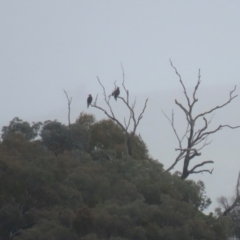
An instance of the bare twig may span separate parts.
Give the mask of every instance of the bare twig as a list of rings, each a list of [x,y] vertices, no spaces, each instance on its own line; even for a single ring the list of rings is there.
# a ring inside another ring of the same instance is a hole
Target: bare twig
[[[166,118],[167,118],[171,125],[175,135],[177,138],[179,145],[180,148],[182,148],[182,143],[181,145],[182,141],[180,139],[180,137],[179,137],[175,127],[174,124],[174,112],[172,109],[172,119],[171,119],[167,116],[163,110],[162,111],[163,113]]]
[[[222,108],[228,104],[235,98],[239,95],[236,95],[232,96],[232,95],[236,90],[236,86],[234,86],[234,89],[230,91],[229,98],[229,100],[222,104],[223,105],[217,106],[207,111],[197,115],[194,120],[197,120],[198,118],[208,114],[218,109]]]

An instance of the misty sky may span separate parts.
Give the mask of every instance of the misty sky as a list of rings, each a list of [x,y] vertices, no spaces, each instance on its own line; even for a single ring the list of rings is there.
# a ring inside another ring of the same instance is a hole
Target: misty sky
[[[153,158],[157,159],[167,167],[172,163],[176,153],[177,142],[168,122],[161,112],[163,109],[169,116],[175,108],[176,125],[181,133],[184,128],[185,118],[174,103],[175,97],[184,103],[181,86],[169,62],[170,58],[178,69],[188,90],[191,91],[196,83],[199,69],[201,69],[202,81],[198,94],[199,100],[196,111],[206,110],[227,100],[231,89],[240,82],[240,28],[239,1],[177,1],[107,0],[96,1],[70,0],[66,1],[48,0],[35,1],[27,0],[14,1],[10,0],[0,0],[0,92],[1,110],[0,127],[8,124],[15,116],[30,122],[56,119],[67,124],[67,104],[63,89],[73,98],[71,117],[73,122],[82,111],[95,114],[99,120],[105,116],[96,109],[86,107],[86,98],[90,92],[94,97],[99,93],[99,104],[102,104],[101,88],[97,81],[97,75],[110,93],[113,89],[115,80],[121,86],[122,76],[121,63],[125,69],[126,85],[133,97],[137,97],[138,111],[143,106],[145,98],[149,97],[148,106],[138,131],[146,142]],[[210,138],[214,141],[202,152],[203,156],[195,161],[214,160],[214,171],[212,175],[204,174],[194,176],[194,180],[201,179],[206,183],[207,193],[213,200],[212,210],[217,206],[216,199],[222,195],[232,195],[240,165],[240,151],[239,147],[240,131],[225,129]],[[212,127],[222,124],[240,125],[240,98],[238,97],[227,107],[218,111],[212,121]],[[122,107],[113,102],[114,108],[123,120]]]

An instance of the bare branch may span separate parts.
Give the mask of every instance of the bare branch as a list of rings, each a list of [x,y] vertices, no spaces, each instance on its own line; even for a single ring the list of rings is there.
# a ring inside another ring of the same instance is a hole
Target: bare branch
[[[145,101],[144,106],[141,113],[140,114],[137,120],[137,122],[134,128],[134,134],[136,130],[136,129],[139,124],[140,121],[143,117],[143,115],[146,109],[147,105],[147,103],[149,99],[147,98]]]
[[[232,129],[240,128],[240,126],[233,126],[235,127],[228,125],[219,125],[216,129],[208,132],[203,133],[198,137],[200,138],[204,137],[203,136],[212,134],[220,130],[225,127]]]
[[[117,97],[123,101],[131,113],[131,116],[130,116],[133,120],[134,124],[133,131],[132,131],[134,135],[136,130],[136,129],[139,124],[139,123],[142,118],[144,113],[147,106],[148,98],[145,100],[145,103],[142,111],[136,120],[135,116],[135,112],[133,111],[133,107],[131,107],[123,97]],[[135,106],[134,103],[133,106]]]
[[[193,138],[196,139],[199,137],[195,138],[197,134],[198,136],[206,129],[207,129],[208,126],[211,122],[215,114],[213,114],[211,118],[209,118],[211,119],[207,121],[207,120],[204,116],[203,119],[205,123],[204,127],[200,129],[197,131],[195,132],[197,133],[195,133]]]
[[[188,110],[184,107],[183,106],[183,105],[176,100],[175,99],[175,103],[183,110],[186,115],[188,122],[191,123],[190,119],[189,118],[189,114]]]
[[[98,76],[97,75],[97,79],[99,83],[103,90],[103,94],[105,102],[108,104],[109,104],[110,97],[109,95],[107,100],[107,97],[106,93],[105,88],[102,84]]]
[[[126,119],[124,117],[124,122],[126,130],[128,131],[128,129],[130,125],[132,117],[132,113],[130,113],[130,116],[128,120],[128,123],[126,123]]]
[[[121,62],[122,74],[122,85],[125,91],[127,99],[126,101],[129,105],[129,91],[126,89],[125,84],[125,74],[124,69],[122,64]]]
[[[132,107],[133,111],[136,105],[136,97],[133,103],[131,109]]]
[[[188,148],[184,149],[180,148],[176,148],[175,151],[180,151],[186,153],[187,153],[188,157],[189,161],[190,160],[196,156],[200,156],[202,154],[198,152],[197,149],[193,148]],[[191,156],[191,152],[193,152],[192,154]]]
[[[70,122],[70,109],[71,111],[70,107],[72,100],[72,96],[70,99],[68,96],[67,92],[64,90],[63,90],[66,96],[68,103],[68,123],[69,127],[71,123]]]
[[[190,101],[188,96],[187,93],[185,86],[182,81],[181,76],[178,72],[176,67],[172,64],[171,60],[170,58],[170,63],[173,69],[174,69],[176,74],[178,75],[179,79],[180,82],[183,88],[186,99],[187,99],[188,105],[190,108]]]
[[[190,125],[188,121],[187,126],[187,128],[184,135],[183,135],[181,139],[181,144],[182,142],[186,137],[189,132]]]
[[[174,162],[170,167],[165,170],[167,172],[171,171],[176,165],[180,160],[184,158],[185,152],[183,151],[182,150],[176,158]]]
[[[96,106],[97,105],[98,95],[99,94],[97,94],[93,104],[93,106]]]
[[[193,93],[193,97],[194,103],[199,100],[197,99],[196,98],[196,93],[201,82],[201,79],[200,70],[199,68],[198,81],[196,85]]]
[[[207,172],[211,174],[212,174],[212,173],[214,169],[210,170],[204,169],[205,170],[193,171],[192,170],[191,174],[196,174],[200,173]]]
[[[98,81],[101,86],[103,90],[103,94],[105,102],[107,105],[111,113],[112,118],[115,118],[114,113],[111,106],[109,102],[110,98],[110,97],[109,95],[107,99],[107,95],[105,89],[105,88],[102,84],[99,78],[100,77],[97,77]],[[100,109],[102,108],[97,107]],[[96,105],[95,106],[96,108]],[[104,111],[105,113],[105,110]]]
[[[207,129],[208,125],[208,123],[205,117],[203,117],[204,123],[205,123],[204,127],[199,130],[194,134],[193,139],[193,144],[196,144],[198,141],[198,144],[200,139],[201,141],[201,135],[203,131]]]
[[[194,173],[194,171],[195,169],[200,167],[206,164],[215,163],[211,160],[207,161],[205,161],[201,163],[196,165],[190,170],[189,169],[189,173]],[[205,169],[204,171],[206,171]]]
[[[211,144],[212,141],[207,142],[207,137],[206,137],[202,146],[196,150],[199,151],[203,149],[203,148]]]
[[[118,81],[115,81],[114,84],[115,90],[117,87],[116,82]]]
[[[182,148],[182,143],[181,145],[182,142],[179,137],[175,127],[174,124],[174,112],[172,109],[172,120],[167,116],[163,110],[162,111],[163,113],[166,118],[167,118],[171,125],[175,135],[177,138],[179,145],[180,148]]]
[[[194,148],[187,148],[183,149],[181,148],[177,148],[174,150],[179,151],[187,151],[191,152],[192,151],[196,152],[197,150]]]
[[[229,96],[229,100],[222,104],[223,105],[217,106],[207,111],[196,116],[194,120],[196,120],[200,117],[210,113],[218,109],[222,108],[228,104],[235,98],[239,95],[236,95],[232,96],[232,95],[236,90],[236,85],[235,85],[233,90],[231,90]]]
[[[103,90],[103,94],[105,102],[107,105],[110,111],[110,112],[109,114],[106,110],[99,106],[97,104],[98,95],[96,96],[93,106],[94,107],[100,110],[111,119],[116,122],[117,122],[117,123],[125,132],[125,127],[116,119],[114,113],[110,104],[109,101],[110,98],[108,96],[108,99],[106,93],[105,88],[102,84],[99,78],[97,76],[97,79],[99,83]]]

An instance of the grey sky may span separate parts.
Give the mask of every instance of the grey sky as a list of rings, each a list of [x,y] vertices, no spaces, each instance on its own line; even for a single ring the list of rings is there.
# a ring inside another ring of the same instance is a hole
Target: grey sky
[[[23,0],[19,1],[1,0],[0,5],[0,90],[1,112],[0,126],[6,125],[15,115],[30,122],[42,120],[57,119],[63,122],[67,121],[66,99],[63,90],[64,88],[73,99],[71,115],[73,122],[82,110],[103,117],[94,109],[86,109],[86,99],[89,93],[95,95],[102,92],[95,77],[99,76],[109,93],[113,88],[113,83],[116,79],[120,86],[122,76],[121,62],[125,68],[126,84],[133,96],[137,96],[139,105],[143,104],[145,98],[150,96],[149,105],[141,124],[139,131],[148,145],[153,156],[168,166],[175,154],[176,142],[170,126],[161,113],[161,108],[170,115],[174,104],[175,97],[182,98],[181,87],[176,76],[169,63],[169,57],[178,69],[187,87],[192,88],[197,80],[198,69],[201,69],[202,81],[199,93],[201,101],[199,107],[209,108],[226,100],[230,89],[240,82],[240,28],[239,1],[147,1],[134,0],[110,1],[61,1],[53,0],[29,1]],[[225,129],[211,139],[215,141],[203,152],[207,159],[215,160],[213,175],[202,174],[195,179],[205,180],[209,197],[214,201],[220,195],[233,193],[239,167],[239,144],[240,130],[233,131]],[[220,119],[223,123],[240,124],[240,98],[237,98],[232,105],[221,111],[214,117],[215,125]],[[182,128],[184,117],[176,112],[176,119],[179,115],[179,127]]]

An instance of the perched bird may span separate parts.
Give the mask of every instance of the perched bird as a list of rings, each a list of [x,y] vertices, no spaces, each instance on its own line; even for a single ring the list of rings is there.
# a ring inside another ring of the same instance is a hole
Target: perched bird
[[[116,101],[117,101],[117,97],[119,96],[120,92],[120,90],[118,86],[112,93],[112,97],[113,95]]]
[[[92,97],[90,93],[87,99],[87,106],[88,108],[90,104],[91,106],[92,101]]]

